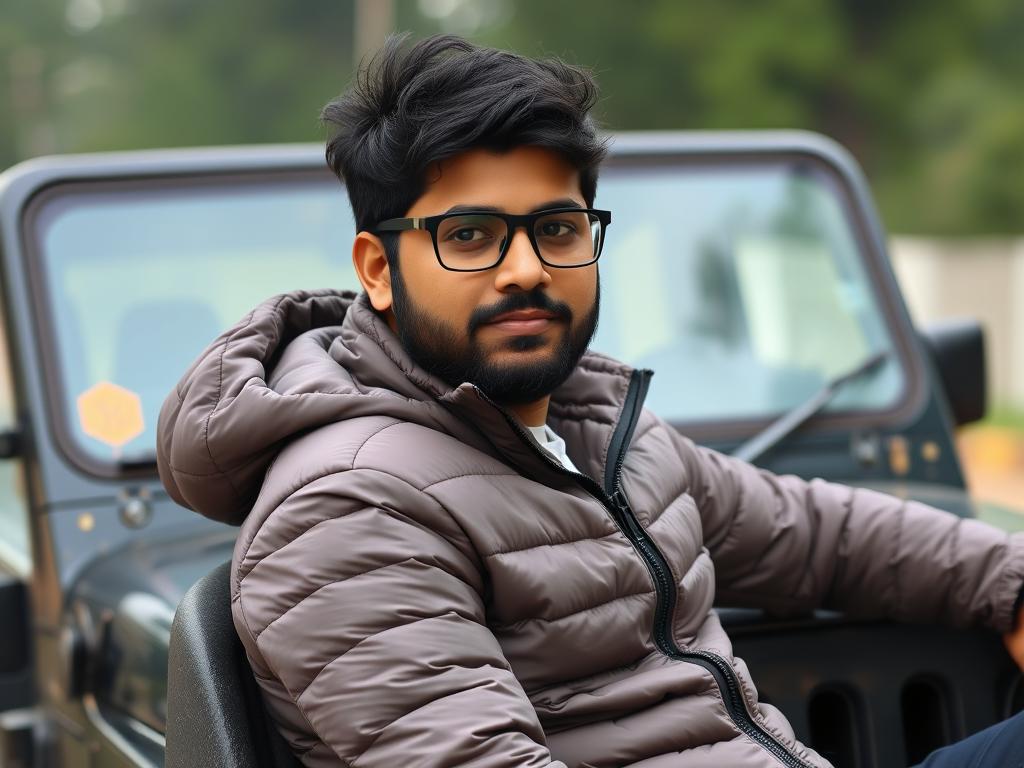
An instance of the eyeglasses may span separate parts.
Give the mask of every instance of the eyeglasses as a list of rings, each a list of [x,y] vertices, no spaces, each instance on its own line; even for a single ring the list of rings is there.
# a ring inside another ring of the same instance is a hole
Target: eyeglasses
[[[556,268],[574,268],[586,266],[597,261],[603,247],[605,231],[611,220],[611,211],[568,207],[549,209],[522,215],[483,211],[471,211],[448,213],[427,217],[390,219],[380,222],[373,231],[377,233],[427,229],[431,234],[436,257],[441,266],[449,271],[470,272],[483,271],[499,265],[506,255],[515,230],[521,227],[525,229],[535,252],[543,264]]]

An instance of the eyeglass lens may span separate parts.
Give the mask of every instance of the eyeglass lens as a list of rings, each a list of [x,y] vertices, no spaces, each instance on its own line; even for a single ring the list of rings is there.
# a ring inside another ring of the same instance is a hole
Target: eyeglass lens
[[[499,260],[504,243],[509,236],[507,224],[501,217],[484,214],[466,214],[447,217],[440,222],[436,235],[438,254],[443,264],[450,269],[463,270],[484,269],[495,265]],[[584,265],[595,260],[601,243],[601,222],[595,215],[584,212],[561,212],[539,217],[534,226],[534,238],[542,259],[551,265],[568,267]]]

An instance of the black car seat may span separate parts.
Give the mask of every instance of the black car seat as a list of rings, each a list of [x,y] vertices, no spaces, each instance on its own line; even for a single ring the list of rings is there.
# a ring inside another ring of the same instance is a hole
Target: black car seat
[[[295,768],[300,764],[266,713],[258,687],[232,622],[229,598],[229,563],[223,563],[193,585],[184,596],[175,614],[169,646],[165,768]]]

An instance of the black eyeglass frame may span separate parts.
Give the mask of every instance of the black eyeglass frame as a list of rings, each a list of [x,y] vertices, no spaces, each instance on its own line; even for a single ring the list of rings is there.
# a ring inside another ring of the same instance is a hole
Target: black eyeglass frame
[[[482,272],[499,266],[507,254],[515,232],[518,228],[524,228],[536,255],[544,265],[559,269],[570,269],[588,266],[595,263],[602,253],[607,229],[611,221],[611,212],[607,210],[572,207],[561,207],[542,210],[526,214],[511,214],[489,210],[466,210],[425,217],[405,217],[388,219],[378,223],[371,231],[375,234],[389,232],[399,232],[413,230],[425,230],[430,232],[436,259],[443,269],[456,272]],[[497,259],[494,263],[488,266],[469,269],[454,268],[445,264],[440,255],[437,237],[439,226],[444,220],[464,216],[492,216],[504,220],[508,233]],[[601,226],[599,239],[592,259],[584,263],[568,265],[550,263],[542,256],[533,227],[539,219],[558,213],[584,213],[594,216]]]

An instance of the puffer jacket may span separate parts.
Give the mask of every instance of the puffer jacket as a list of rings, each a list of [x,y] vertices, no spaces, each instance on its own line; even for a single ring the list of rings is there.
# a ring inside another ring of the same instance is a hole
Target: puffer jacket
[[[306,766],[687,766],[827,766],[826,760],[798,742],[781,712],[762,702],[743,662],[735,657],[711,603],[758,607],[782,614],[826,607],[861,616],[1010,627],[1013,603],[1024,580],[1024,538],[873,492],[772,474],[700,447],[642,408],[648,373],[589,352],[551,401],[549,425],[565,440],[578,475],[552,461],[517,420],[469,384],[451,388],[415,366],[363,296],[324,291],[284,294],[262,304],[208,347],[168,398],[160,415],[158,455],[161,478],[174,499],[205,515],[242,526],[232,561],[231,597],[234,620],[273,719]]]

